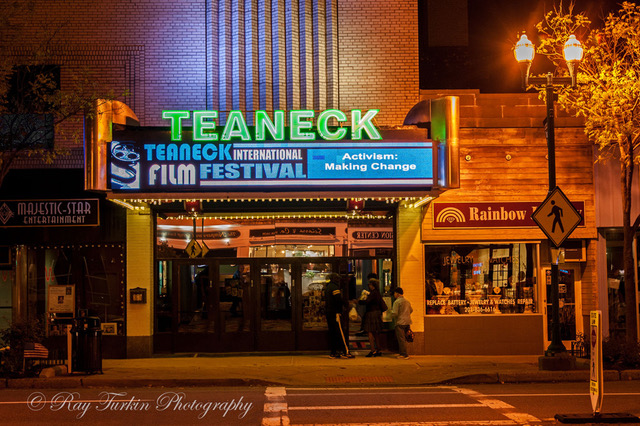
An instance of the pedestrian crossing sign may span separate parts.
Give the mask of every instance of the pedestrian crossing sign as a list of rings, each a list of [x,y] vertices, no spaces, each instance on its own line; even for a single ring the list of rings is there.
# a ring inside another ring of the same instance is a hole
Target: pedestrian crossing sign
[[[556,187],[546,198],[538,208],[534,212],[531,217],[556,247],[559,247],[565,240],[582,221],[583,217],[575,208],[559,187]]]
[[[199,257],[202,252],[202,248],[200,244],[194,239],[193,239],[188,242],[186,249],[185,248],[186,252],[190,258],[194,258]]]

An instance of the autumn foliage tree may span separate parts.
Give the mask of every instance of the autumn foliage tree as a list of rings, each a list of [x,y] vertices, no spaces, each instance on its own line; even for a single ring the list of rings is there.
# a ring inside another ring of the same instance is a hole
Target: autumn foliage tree
[[[537,52],[549,58],[553,63],[558,73],[568,73],[564,63],[562,47],[569,36],[574,33],[584,46],[584,57],[577,70],[577,86],[559,88],[557,103],[565,110],[584,118],[586,134],[598,147],[598,161],[619,161],[620,171],[620,192],[623,202],[623,249],[626,328],[626,342],[635,342],[637,338],[636,298],[635,277],[636,270],[633,258],[632,243],[640,222],[640,217],[631,218],[632,194],[632,185],[636,167],[640,160],[638,149],[640,141],[640,6],[625,1],[618,9],[604,17],[602,23],[593,24],[585,13],[575,13],[573,3],[565,8],[562,4],[546,14],[543,20],[536,25],[541,40]]]

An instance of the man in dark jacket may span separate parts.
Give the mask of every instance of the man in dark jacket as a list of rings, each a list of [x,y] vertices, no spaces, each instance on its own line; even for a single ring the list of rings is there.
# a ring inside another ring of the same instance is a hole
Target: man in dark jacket
[[[328,283],[325,288],[325,312],[328,328],[330,355],[331,358],[352,358],[346,346],[346,342],[341,331],[341,322],[344,311],[347,304],[343,297],[342,291],[340,287],[340,276],[337,274],[330,274]]]

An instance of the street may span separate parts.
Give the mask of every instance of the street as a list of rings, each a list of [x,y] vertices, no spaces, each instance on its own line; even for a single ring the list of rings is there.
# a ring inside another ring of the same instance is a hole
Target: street
[[[62,390],[54,389],[4,389],[1,394],[0,415],[4,424],[55,425],[81,424],[194,425],[204,424],[227,425],[338,425],[386,425],[390,424],[449,425],[522,425],[556,424],[554,414],[592,413],[587,383],[542,383],[537,384],[471,385],[407,387],[374,387],[292,388],[286,387],[145,388],[105,389],[87,388]],[[640,416],[640,382],[605,382],[603,413],[622,412]]]

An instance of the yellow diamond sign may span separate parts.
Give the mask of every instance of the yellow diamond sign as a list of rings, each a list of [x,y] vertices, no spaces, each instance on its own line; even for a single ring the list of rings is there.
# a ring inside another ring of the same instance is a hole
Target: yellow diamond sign
[[[531,217],[552,242],[558,248],[564,241],[582,221],[582,217],[562,191],[557,186],[547,197],[543,202],[534,212]]]
[[[188,244],[185,250],[188,255],[190,258],[194,258],[199,257],[202,252],[202,248],[200,244],[194,239],[192,239]]]

